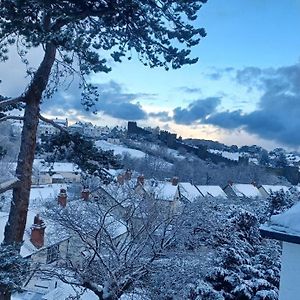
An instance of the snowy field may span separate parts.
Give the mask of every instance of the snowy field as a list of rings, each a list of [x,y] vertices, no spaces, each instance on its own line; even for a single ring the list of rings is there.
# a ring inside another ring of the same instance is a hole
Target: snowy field
[[[95,142],[95,143],[97,147],[102,149],[105,150],[113,150],[115,155],[119,155],[124,156],[125,154],[129,154],[131,156],[135,158],[143,158],[145,155],[145,153],[139,150],[133,149],[127,147],[122,145],[118,145],[110,143],[104,140],[99,140]]]

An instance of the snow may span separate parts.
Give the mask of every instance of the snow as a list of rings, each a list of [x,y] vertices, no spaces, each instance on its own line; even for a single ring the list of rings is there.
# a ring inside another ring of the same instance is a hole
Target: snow
[[[125,156],[123,155],[128,154],[131,156],[135,158],[143,158],[145,157],[145,153],[139,150],[133,149],[127,147],[122,145],[118,145],[110,143],[104,140],[99,140],[95,142],[95,145],[103,150],[113,150],[115,155],[120,155]]]
[[[179,183],[178,187],[180,192],[181,196],[185,197],[187,199],[192,202],[199,197],[203,197],[199,190],[193,185],[191,183],[185,182],[183,183]]]
[[[30,202],[31,208],[35,207],[36,206],[40,206],[44,203],[51,200],[56,201],[58,195],[60,191],[60,189],[67,189],[67,186],[64,184],[50,184],[48,185],[44,185],[37,187],[32,187],[30,193]]]
[[[224,157],[225,158],[235,161],[238,161],[239,159],[240,153],[236,152],[220,151],[221,150],[208,149],[208,152],[216,154]]]
[[[171,201],[175,200],[176,195],[178,190],[178,186],[177,185],[175,186],[170,182],[155,182],[155,184],[145,184],[145,189],[147,193],[154,195],[154,197],[158,200],[162,200]]]
[[[261,193],[259,191],[254,185],[250,184],[232,184],[232,188],[238,197],[245,197],[249,198],[262,197]]]
[[[300,245],[283,242],[283,247],[281,261],[280,287],[279,292],[279,299],[282,300],[299,299],[300,291],[300,284],[299,286],[300,278],[300,271],[299,273],[300,265]]]
[[[273,193],[274,193],[278,192],[282,190],[286,193],[290,191],[289,190],[290,188],[286,186],[276,185],[262,185],[262,186],[264,189],[268,194]]]
[[[24,291],[13,294],[11,299],[14,300],[62,300],[74,298],[75,300],[76,295],[80,295],[80,300],[97,300],[98,298],[93,292],[76,286],[65,283],[55,277],[46,276],[40,273],[31,277],[29,281],[24,288]]]
[[[286,211],[280,214],[276,215],[274,215],[271,217],[269,226],[277,231],[284,232],[292,235],[296,235],[300,236],[300,202],[299,202]]]
[[[67,173],[72,173],[79,172],[79,167],[72,163],[59,162],[49,163],[49,164],[40,159],[35,159],[34,161],[33,168],[38,170],[41,172],[49,172],[50,166],[51,168],[51,172],[58,173],[64,172]]]
[[[221,187],[216,185],[196,185],[197,189],[200,191],[203,196],[209,196],[216,197],[227,198],[227,196]]]
[[[30,236],[31,230],[30,228],[33,223],[36,212],[29,210],[27,216],[26,226],[24,236],[24,242],[21,248],[20,254],[24,257],[28,257],[34,253],[50,246],[58,243],[69,238],[69,235],[65,234],[64,231],[58,229],[57,225],[46,220],[42,217],[46,225],[45,234],[44,247],[37,249],[30,241]],[[5,212],[0,212],[0,240],[2,241],[4,238],[4,232],[5,226],[7,222],[9,213]]]

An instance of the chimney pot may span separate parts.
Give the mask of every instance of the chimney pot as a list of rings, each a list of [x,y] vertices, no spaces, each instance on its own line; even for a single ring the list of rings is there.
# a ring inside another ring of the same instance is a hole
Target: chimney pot
[[[137,185],[142,185],[143,187],[145,180],[144,175],[139,175],[137,178]]]
[[[89,200],[90,192],[89,188],[88,187],[84,187],[82,191],[81,192],[81,197],[84,201],[88,201]]]
[[[66,189],[60,189],[60,192],[58,196],[58,204],[62,206],[62,207],[66,207],[67,202],[67,198]]]
[[[125,180],[125,175],[118,174],[120,175],[117,176],[117,180],[118,184],[123,185]]]
[[[171,181],[171,182],[173,186],[177,186],[179,182],[179,178],[177,177],[173,177]]]
[[[45,229],[46,227],[44,222],[40,217],[38,213],[34,218],[34,223],[31,227],[31,236],[30,240],[33,245],[37,248],[39,249],[43,247],[44,245],[44,239]]]

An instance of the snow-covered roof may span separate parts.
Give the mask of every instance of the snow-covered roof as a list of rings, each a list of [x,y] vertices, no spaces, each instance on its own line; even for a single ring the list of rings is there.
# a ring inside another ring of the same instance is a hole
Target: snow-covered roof
[[[201,197],[203,197],[199,190],[193,185],[192,184],[187,182],[182,182],[184,183],[179,183],[178,187],[179,189],[180,195],[184,197],[190,201],[193,202],[196,198]]]
[[[30,278],[29,282],[25,286],[23,291],[12,294],[12,300],[63,300],[75,297],[80,294],[80,300],[94,300],[99,299],[92,291],[62,282],[62,281],[55,277],[46,276],[42,273],[43,274],[34,274],[34,276]]]
[[[49,171],[51,167],[51,172],[58,173],[64,172],[69,173],[76,173],[80,171],[78,167],[75,164],[66,162],[56,162],[48,164],[49,163],[44,163],[44,161],[40,159],[35,159],[34,162],[33,167],[41,172],[49,172]]]
[[[38,250],[30,241],[31,227],[33,223],[36,212],[29,210],[27,216],[26,226],[24,236],[24,242],[21,248],[20,254],[24,257],[27,257],[45,248],[47,248],[69,238],[69,236],[64,231],[57,227],[58,225],[43,218],[42,218],[46,226],[44,240],[44,246]],[[0,240],[2,241],[4,237],[4,232],[5,226],[7,222],[9,213],[5,212],[0,212]]]
[[[283,213],[277,215],[273,215],[268,223],[261,226],[261,231],[265,236],[289,242],[300,244],[300,202],[299,202]]]
[[[251,198],[260,197],[262,196],[258,189],[252,184],[232,184],[231,186],[233,190],[238,197],[242,197]]]
[[[60,189],[66,189],[67,191],[67,186],[64,184],[48,184],[50,185],[33,186],[30,191],[30,207],[33,211],[36,208],[38,208],[44,205],[45,202],[51,201],[55,201],[60,191]]]
[[[161,200],[171,201],[175,200],[175,197],[178,190],[178,186],[177,185],[175,186],[170,182],[160,182],[158,181],[154,183],[156,184],[148,183],[149,184],[146,183],[144,187],[144,188],[148,194],[154,195],[154,196],[156,199]]]
[[[196,185],[197,188],[201,193],[204,196],[218,197],[227,198],[227,196],[221,187],[216,185]]]
[[[289,192],[289,190],[290,188],[286,186],[276,185],[264,185],[260,186],[269,194],[271,193],[275,193],[281,191],[282,189],[285,193]]]

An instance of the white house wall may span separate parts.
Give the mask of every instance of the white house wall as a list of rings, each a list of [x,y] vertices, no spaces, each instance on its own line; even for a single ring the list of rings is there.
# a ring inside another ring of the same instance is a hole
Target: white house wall
[[[279,300],[293,300],[299,299],[300,293],[300,271],[299,273],[300,267],[300,244],[294,244],[283,242],[282,251],[281,264],[280,285],[279,296]]]

